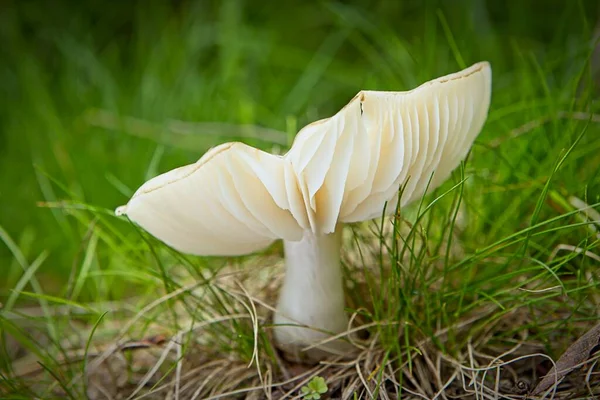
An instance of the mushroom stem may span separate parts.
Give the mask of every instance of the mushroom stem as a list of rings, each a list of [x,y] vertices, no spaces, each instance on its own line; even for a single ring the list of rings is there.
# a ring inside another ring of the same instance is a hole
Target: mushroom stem
[[[343,228],[339,225],[334,233],[326,235],[316,235],[309,231],[304,232],[303,238],[299,241],[284,241],[286,272],[274,319],[276,325],[274,329],[275,339],[282,350],[298,359],[313,359],[322,357],[323,352],[338,354],[347,352],[350,346],[347,342],[336,340],[322,344],[318,343],[333,335],[347,330],[348,319],[344,311],[344,294],[340,258],[340,251]],[[300,350],[309,346],[316,346],[310,351],[300,354]]]

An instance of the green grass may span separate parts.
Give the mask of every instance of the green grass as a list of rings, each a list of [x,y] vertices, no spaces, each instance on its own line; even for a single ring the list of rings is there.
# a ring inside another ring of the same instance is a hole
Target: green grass
[[[10,398],[80,398],[102,386],[122,393],[163,397],[169,392],[203,398],[233,392],[295,396],[316,374],[325,378],[330,396],[385,396],[463,392],[463,381],[483,399],[495,392],[517,396],[520,381],[530,389],[549,364],[539,353],[555,358],[576,338],[596,324],[600,284],[600,69],[597,38],[600,10],[595,1],[545,2],[468,0],[456,2],[323,2],[313,5],[294,0],[285,8],[244,1],[129,4],[107,7],[104,2],[69,3],[15,2],[4,6],[0,18],[0,303],[0,394]],[[271,341],[269,319],[281,273],[281,244],[277,244],[257,255],[233,259],[200,258],[177,254],[113,213],[142,182],[159,173],[198,159],[209,147],[235,139],[268,150],[283,152],[300,126],[333,114],[361,89],[404,90],[483,59],[493,67],[493,92],[489,118],[466,162],[445,185],[391,219],[357,225],[348,230],[343,256],[348,287],[348,310],[361,330],[362,355],[351,363],[309,367],[291,366],[277,356]],[[593,361],[580,376],[571,377],[558,388],[557,397],[585,397],[600,390]]]

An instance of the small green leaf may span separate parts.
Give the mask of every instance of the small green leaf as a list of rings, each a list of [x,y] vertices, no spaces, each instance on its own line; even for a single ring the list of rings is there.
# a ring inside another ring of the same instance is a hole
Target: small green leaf
[[[313,390],[321,394],[326,393],[328,388],[323,377],[315,377],[311,382],[312,385],[313,383]]]
[[[321,399],[321,394],[326,393],[328,389],[326,384],[324,378],[316,376],[306,385],[301,388],[302,397],[306,400],[317,400]]]

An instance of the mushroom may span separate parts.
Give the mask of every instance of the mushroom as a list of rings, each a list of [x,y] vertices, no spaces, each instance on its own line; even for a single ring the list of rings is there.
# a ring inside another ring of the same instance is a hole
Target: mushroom
[[[402,187],[400,205],[404,206],[441,184],[465,157],[487,118],[491,89],[491,70],[488,62],[480,62],[462,71],[427,82],[413,90],[404,92],[361,91],[340,111],[332,117],[309,124],[298,133],[288,153],[282,156],[273,155],[240,143],[226,143],[210,150],[194,164],[175,169],[150,180],[138,189],[127,205],[117,208],[117,215],[125,214],[151,234],[177,250],[196,255],[231,256],[248,254],[261,249],[278,239],[283,239],[286,271],[274,318],[274,337],[280,349],[297,357],[319,359],[327,353],[344,354],[352,347],[346,341],[325,339],[348,329],[348,320],[344,310],[344,294],[340,258],[342,229],[344,224],[381,217],[386,203],[396,204]],[[312,349],[302,355],[300,350],[307,347]],[[391,214],[395,207],[387,207],[386,213]]]

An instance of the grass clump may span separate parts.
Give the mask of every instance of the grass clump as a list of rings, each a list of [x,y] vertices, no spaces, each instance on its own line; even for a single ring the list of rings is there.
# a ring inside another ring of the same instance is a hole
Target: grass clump
[[[502,2],[464,1],[452,6],[442,2],[325,3],[315,6],[293,1],[284,9],[229,0],[215,6],[199,3],[106,6],[102,3],[70,4],[15,3],[6,7],[0,18],[1,60],[0,211],[0,301],[0,394],[8,398],[301,398],[318,376],[324,381],[312,390],[326,398],[525,398],[564,350],[598,323],[600,247],[600,124],[598,97],[598,4],[585,1],[556,4],[516,1]],[[230,259],[190,257],[171,250],[112,213],[140,183],[158,173],[195,160],[211,146],[234,139],[269,150],[284,151],[301,125],[333,113],[360,89],[403,90],[480,60],[489,60],[495,73],[489,119],[465,163],[447,184],[392,217],[353,226],[345,232],[343,257],[348,310],[356,337],[346,335],[359,350],[357,358],[304,366],[285,361],[273,345],[270,321],[281,277],[281,245],[277,244],[257,255]],[[592,398],[600,394],[596,349],[591,348],[585,362],[549,389],[546,398]]]

